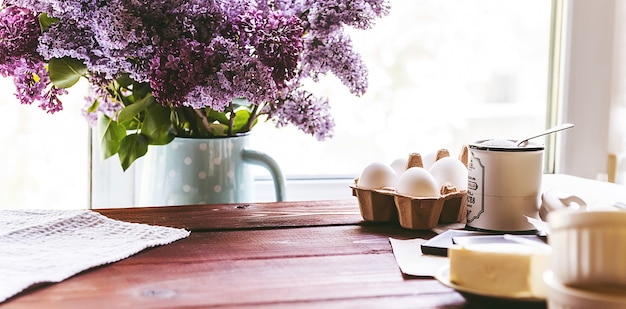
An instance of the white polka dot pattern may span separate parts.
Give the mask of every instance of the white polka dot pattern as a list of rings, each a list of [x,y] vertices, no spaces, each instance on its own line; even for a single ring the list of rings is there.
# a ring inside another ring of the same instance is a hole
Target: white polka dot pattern
[[[247,136],[233,138],[207,139],[177,138],[168,145],[151,147],[144,160],[144,172],[140,197],[140,205],[179,205],[205,203],[221,203],[252,202],[254,199],[252,170],[250,165],[245,162],[241,154],[247,143]]]

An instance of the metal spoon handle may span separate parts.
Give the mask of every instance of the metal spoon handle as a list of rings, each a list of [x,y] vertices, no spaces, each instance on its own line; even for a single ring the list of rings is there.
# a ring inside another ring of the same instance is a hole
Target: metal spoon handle
[[[521,146],[526,143],[531,139],[560,131],[567,129],[572,128],[574,125],[570,123],[565,123],[558,125],[540,133],[524,139],[518,141],[517,146]]]

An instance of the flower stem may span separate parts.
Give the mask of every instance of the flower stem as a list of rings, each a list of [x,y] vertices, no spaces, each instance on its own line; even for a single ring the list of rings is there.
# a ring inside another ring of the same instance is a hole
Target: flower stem
[[[233,130],[234,122],[236,115],[234,111],[234,108],[232,100],[229,104],[229,112],[230,114],[229,119],[228,132],[228,136],[232,136],[233,134]]]
[[[254,105],[249,118],[247,122],[245,132],[246,130],[246,132],[251,130],[253,125],[255,121],[258,116],[257,112],[258,114],[259,105]]]
[[[194,109],[195,112],[201,120],[204,127],[210,135],[211,131],[210,125],[207,118],[202,111],[198,109]]]

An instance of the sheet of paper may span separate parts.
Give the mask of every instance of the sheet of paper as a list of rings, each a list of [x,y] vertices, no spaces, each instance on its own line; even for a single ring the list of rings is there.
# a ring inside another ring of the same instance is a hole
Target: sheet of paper
[[[389,238],[396,261],[402,273],[413,276],[424,277],[433,277],[440,268],[449,264],[449,259],[445,257],[430,255],[423,255],[421,249],[421,244],[427,240],[421,238],[405,240]]]

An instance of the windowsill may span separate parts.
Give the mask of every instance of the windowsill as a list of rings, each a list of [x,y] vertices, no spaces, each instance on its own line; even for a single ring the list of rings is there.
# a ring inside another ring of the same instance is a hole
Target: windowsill
[[[293,201],[320,200],[329,200],[348,199],[353,197],[352,192],[349,186],[354,182],[353,178],[324,178],[316,179],[312,178],[306,179],[304,178],[286,179],[286,201]],[[269,178],[257,178],[255,181],[255,191],[257,202],[271,202],[276,200],[273,181]]]

